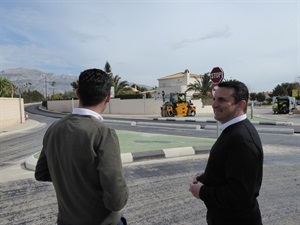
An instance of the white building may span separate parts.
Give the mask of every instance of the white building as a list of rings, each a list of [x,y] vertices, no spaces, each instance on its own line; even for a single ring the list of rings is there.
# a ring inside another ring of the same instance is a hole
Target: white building
[[[202,79],[203,75],[193,74],[189,73],[189,72],[188,68],[183,72],[181,72],[163,77],[158,79],[159,83],[159,85],[155,94],[152,94],[152,98],[153,97],[157,99],[163,99],[162,93],[164,92],[165,94],[166,99],[171,92],[178,92],[183,93],[187,90],[187,85],[191,83],[193,84],[196,80],[196,78],[198,79]],[[188,92],[187,93],[187,99],[191,99],[193,94],[194,94],[194,91],[190,91]]]

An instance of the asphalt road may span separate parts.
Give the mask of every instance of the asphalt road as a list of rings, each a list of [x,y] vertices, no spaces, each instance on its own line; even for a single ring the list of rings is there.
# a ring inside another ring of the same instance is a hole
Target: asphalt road
[[[162,225],[177,224],[188,225],[205,224],[205,207],[201,201],[194,198],[188,191],[188,187],[194,173],[204,170],[208,155],[195,156],[137,162],[129,164],[124,164],[124,171],[126,180],[129,186],[130,196],[128,203],[123,212],[131,225],[147,224],[152,225]],[[299,182],[300,166],[300,135],[261,134],[265,155],[263,183],[259,199],[264,224],[281,225],[299,225],[300,217],[299,206],[300,194]],[[51,183],[36,182],[33,178],[33,172],[22,170],[22,174],[15,179],[0,182],[0,197],[1,201],[0,210],[0,225],[25,225],[55,224],[57,209],[55,194]],[[38,151],[41,144],[41,139],[47,126],[56,119],[35,115],[34,118],[42,122],[46,122],[45,126],[36,129],[29,134],[17,135],[1,140],[1,171],[9,169],[20,173],[20,166],[23,157]],[[155,128],[160,132],[178,132],[174,129]],[[207,135],[214,135],[211,131],[207,131]],[[147,129],[147,127],[138,127],[137,129]]]
[[[202,202],[192,197],[188,190],[188,186],[192,176],[197,172],[203,170],[207,160],[207,156],[192,156],[165,160],[165,159],[160,160],[140,162],[124,165],[124,170],[126,179],[129,186],[130,196],[128,203],[123,212],[131,225],[149,224],[150,225],[164,225],[175,224],[188,225],[205,224],[205,214],[206,210]],[[282,146],[265,146],[264,179],[259,199],[264,224],[281,225],[298,225],[300,220],[299,209],[300,184],[299,179],[299,150]],[[51,183],[36,182],[33,178],[27,178],[1,183],[0,184],[1,193],[0,195],[1,201],[0,212],[1,220],[0,224],[7,225],[27,224],[38,225],[42,224],[46,225],[55,223],[57,208],[55,194]]]

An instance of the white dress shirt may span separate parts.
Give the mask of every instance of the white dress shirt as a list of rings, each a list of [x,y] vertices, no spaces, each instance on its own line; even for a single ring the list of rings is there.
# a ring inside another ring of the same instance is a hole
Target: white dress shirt
[[[225,129],[229,126],[236,123],[241,121],[247,118],[246,114],[244,114],[242,115],[237,117],[225,123],[220,125],[220,130],[224,130]]]
[[[102,122],[104,120],[102,116],[94,111],[84,108],[74,108],[72,112],[72,114],[85,115],[89,115],[94,117]]]

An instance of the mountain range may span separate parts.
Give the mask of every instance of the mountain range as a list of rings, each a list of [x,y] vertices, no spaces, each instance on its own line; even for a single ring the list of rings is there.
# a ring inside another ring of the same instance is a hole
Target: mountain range
[[[18,86],[21,91],[22,92],[30,90],[31,91],[37,90],[44,95],[47,93],[48,96],[57,93],[61,93],[68,92],[73,90],[71,83],[77,80],[79,76],[73,76],[64,74],[58,75],[57,74],[44,72],[36,69],[32,69],[20,67],[21,68],[17,68],[7,69],[0,71],[0,77],[4,77],[8,79],[12,83],[17,86]],[[137,85],[145,88],[150,89],[150,87],[145,85]],[[134,83],[128,82],[130,86]],[[45,94],[45,89],[47,91]]]
[[[58,75],[51,73],[44,72],[36,69],[30,69],[20,67],[22,68],[16,68],[8,69],[0,71],[0,77],[6,77],[10,82],[19,87],[19,89],[23,92],[26,90],[34,91],[35,90],[39,91],[43,96],[45,93],[45,89],[47,89],[47,95],[55,93],[62,93],[74,90],[70,84],[71,83],[79,78],[75,76],[65,75],[64,74]]]

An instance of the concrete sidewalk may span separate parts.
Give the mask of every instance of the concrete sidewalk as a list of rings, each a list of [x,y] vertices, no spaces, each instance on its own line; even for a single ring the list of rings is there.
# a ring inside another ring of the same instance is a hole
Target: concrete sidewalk
[[[26,132],[29,130],[41,127],[47,125],[31,119],[27,119],[22,123],[17,124],[7,127],[4,128],[0,127],[0,137],[4,137],[15,133],[19,133]]]

